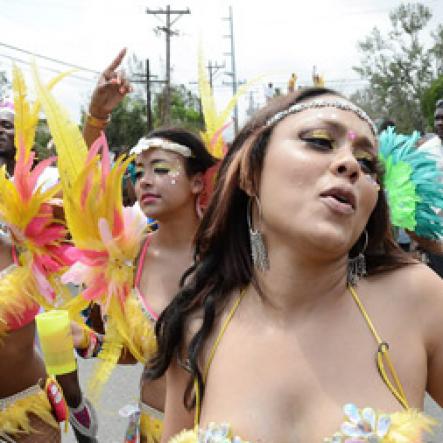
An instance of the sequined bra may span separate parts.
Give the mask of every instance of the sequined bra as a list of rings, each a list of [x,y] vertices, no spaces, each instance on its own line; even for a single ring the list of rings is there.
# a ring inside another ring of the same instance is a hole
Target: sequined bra
[[[362,409],[351,403],[344,405],[343,409],[344,419],[339,430],[333,436],[324,439],[323,443],[419,443],[424,442],[422,434],[431,431],[435,421],[419,411],[410,408],[402,386],[389,356],[389,345],[381,339],[358,296],[354,288],[350,285],[348,289],[357,305],[378,345],[377,354],[377,366],[384,383],[403,407],[403,411],[389,414],[366,407]],[[247,441],[234,434],[230,425],[226,423],[217,424],[211,423],[205,428],[200,428],[199,423],[201,403],[198,385],[195,381],[194,386],[196,397],[196,409],[193,430],[185,430],[171,439],[169,443],[246,443]],[[209,356],[203,375],[203,380],[206,380],[207,374],[219,343],[227,327],[239,305],[244,295],[244,290],[240,295],[230,310],[212,347]],[[392,376],[392,383],[388,376],[386,368]]]

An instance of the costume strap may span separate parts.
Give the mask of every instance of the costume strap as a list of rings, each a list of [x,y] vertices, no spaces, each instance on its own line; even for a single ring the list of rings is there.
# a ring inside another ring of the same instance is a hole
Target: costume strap
[[[142,249],[138,263],[137,268],[135,279],[135,286],[139,286],[139,283],[141,279],[145,257],[151,240],[151,236],[147,236],[147,237],[143,245]]]
[[[219,344],[224,334],[236,311],[245,295],[246,291],[245,289],[242,289],[239,295],[235,301],[224,321],[216,339],[210,351],[207,363],[206,363],[203,375],[203,383],[207,382],[206,381],[210,366],[212,362]],[[198,382],[196,377],[194,380],[194,388],[196,400],[196,410],[194,418],[194,424],[197,428],[199,422],[201,409],[201,403],[200,392]]]
[[[151,308],[141,292],[139,284],[140,282],[143,270],[143,266],[148,248],[152,238],[148,235],[142,247],[142,250],[140,254],[135,277],[134,284],[136,292],[137,297],[141,308],[145,316],[150,322],[155,323],[158,319],[159,315]]]
[[[397,373],[392,363],[389,352],[389,346],[387,342],[382,340],[375,328],[366,310],[353,287],[349,285],[348,288],[352,296],[364,318],[371,332],[378,344],[377,357],[377,367],[382,379],[388,388],[404,409],[409,409],[409,404]],[[393,379],[393,384],[388,376],[385,366],[386,361],[387,368]]]

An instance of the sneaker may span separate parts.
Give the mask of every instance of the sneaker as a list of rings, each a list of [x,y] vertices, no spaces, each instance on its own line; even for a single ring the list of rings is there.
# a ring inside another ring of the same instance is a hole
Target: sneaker
[[[90,401],[84,396],[80,404],[77,408],[69,408],[70,413],[69,417],[69,421],[72,427],[77,440],[80,443],[98,443],[97,437],[98,427],[98,422],[96,412]]]

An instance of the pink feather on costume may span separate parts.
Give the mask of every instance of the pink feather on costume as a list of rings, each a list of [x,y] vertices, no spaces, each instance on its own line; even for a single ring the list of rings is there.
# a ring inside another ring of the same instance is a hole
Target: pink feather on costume
[[[86,162],[87,164],[91,162],[96,155],[98,155],[98,153],[102,145],[102,138],[103,132],[101,132],[99,137],[94,141],[89,150],[87,156]]]
[[[52,164],[56,159],[56,157],[51,157],[38,163],[35,168],[31,171],[35,155],[35,153],[31,152],[26,161],[25,156],[24,147],[19,149],[16,164],[14,170],[14,181],[18,192],[23,201],[26,202],[31,198],[36,186],[37,181],[44,169]]]
[[[24,145],[19,146],[17,153],[17,159],[14,170],[14,183],[19,194],[22,200],[26,202],[31,198],[33,189],[29,190],[29,173],[32,166],[33,161],[35,153],[31,152],[27,160],[25,158],[25,150]]]
[[[34,259],[32,267],[32,271],[38,287],[40,292],[49,303],[53,302],[55,298],[55,294],[49,282],[43,272],[42,273],[37,264]]]
[[[54,258],[49,255],[36,255],[34,258],[34,263],[41,271],[44,275],[47,275],[58,271],[61,267],[59,262]]]
[[[57,225],[45,218],[39,217],[34,217],[25,229],[25,234],[28,238],[32,238],[35,243],[39,246],[43,247],[54,242],[63,240],[65,236],[66,232],[65,228],[61,225]]]
[[[82,190],[80,200],[81,207],[84,208],[86,201],[87,198],[90,192],[92,186],[93,174],[91,171],[86,178],[84,187]]]
[[[98,222],[98,226],[101,239],[105,247],[108,251],[116,248],[115,241],[114,239],[107,220],[103,218],[100,218]]]
[[[119,236],[124,230],[125,226],[123,217],[121,213],[119,212],[118,208],[114,208],[114,221],[112,235],[115,237]]]
[[[63,267],[73,265],[74,261],[70,259],[70,251],[74,249],[77,249],[73,246],[65,243],[58,246],[48,246],[50,253],[57,257],[59,261]]]
[[[30,172],[28,185],[31,190],[33,193],[38,179],[41,174],[44,170],[47,167],[51,165],[55,162],[56,158],[55,156],[48,158],[39,162],[34,169]]]
[[[94,142],[88,152],[87,159],[87,165],[98,155],[100,150],[102,151],[102,158],[101,160],[102,168],[101,185],[103,190],[105,188],[106,178],[110,171],[110,162],[109,149],[105,135],[103,131],[101,131],[100,135]],[[84,207],[87,198],[90,192],[92,185],[93,177],[93,173],[91,172],[86,179],[84,187],[81,194],[81,206]]]
[[[210,146],[212,152],[212,149],[217,142],[223,131],[232,124],[232,121],[229,121],[217,130],[213,135],[210,141]],[[226,147],[226,145],[223,141],[223,154],[225,155],[227,150]]]
[[[105,251],[81,250],[76,248],[72,248],[72,249],[66,252],[68,258],[74,262],[78,261],[88,266],[99,266],[103,265],[107,262],[108,258],[108,253]]]
[[[107,141],[107,140],[103,131],[101,131],[100,137],[102,145],[102,185],[104,188],[106,179],[107,178],[110,172],[111,168],[111,164],[109,152],[109,147]]]
[[[93,283],[83,292],[83,296],[86,300],[93,301],[98,300],[103,294],[107,292],[108,286],[105,278],[103,274],[99,274],[95,279]]]
[[[78,261],[77,260],[61,277],[61,282],[64,284],[73,283],[71,284],[79,285],[83,284],[87,281],[88,273],[90,273],[90,267]]]
[[[87,158],[87,162],[89,162],[99,153],[100,149],[102,153],[101,165],[102,175],[101,180],[102,178],[102,187],[104,190],[105,186],[106,179],[110,172],[111,166],[109,151],[109,148],[106,137],[102,130],[99,137],[95,140],[90,149]]]

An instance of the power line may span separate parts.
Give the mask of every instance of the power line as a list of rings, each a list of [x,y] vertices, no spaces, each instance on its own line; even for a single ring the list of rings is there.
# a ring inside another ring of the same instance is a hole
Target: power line
[[[7,58],[16,62],[22,63],[27,65],[30,66],[31,62],[26,61],[22,59],[8,55],[0,53],[0,57],[2,57]],[[71,77],[70,78],[80,79],[79,80],[91,82],[95,82],[95,80],[91,79],[90,79],[73,74],[69,76]],[[64,71],[56,70],[56,69],[43,66],[39,66],[39,68],[58,74],[62,73]]]
[[[84,67],[67,62],[57,59],[49,57],[39,54],[20,48],[4,43],[0,42],[0,46],[6,47],[6,48],[21,52],[30,55],[49,61],[68,66],[72,68],[78,69],[84,71],[90,72],[98,75],[101,73],[98,71],[93,70]]]
[[[166,122],[169,122],[170,118],[170,74],[171,70],[170,65],[170,40],[172,35],[178,35],[177,31],[172,30],[172,26],[177,22],[177,20],[185,14],[190,14],[189,8],[185,10],[171,10],[170,5],[166,5],[166,10],[160,9],[156,10],[146,9],[146,13],[157,16],[158,15],[166,15],[166,25],[157,27],[157,31],[164,31],[166,38],[166,68],[165,91],[165,111],[166,109],[165,118]],[[177,17],[171,21],[171,15]]]

